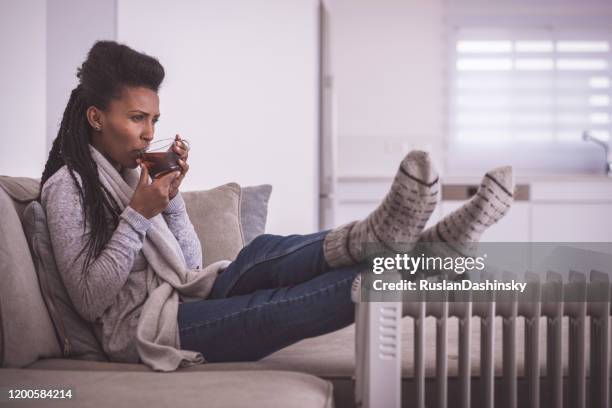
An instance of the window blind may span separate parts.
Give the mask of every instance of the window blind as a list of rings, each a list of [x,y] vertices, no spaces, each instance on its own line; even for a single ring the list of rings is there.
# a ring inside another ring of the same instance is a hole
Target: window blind
[[[609,141],[612,131],[612,86],[611,82],[612,56],[612,31],[562,30],[533,30],[519,29],[509,30],[459,29],[452,40],[450,110],[451,143],[489,145],[518,142],[524,145],[570,146],[582,142],[582,133],[588,130],[594,137]]]

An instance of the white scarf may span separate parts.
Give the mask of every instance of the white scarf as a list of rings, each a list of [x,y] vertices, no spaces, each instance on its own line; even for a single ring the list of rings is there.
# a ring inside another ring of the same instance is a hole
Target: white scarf
[[[143,307],[137,326],[136,345],[141,360],[155,371],[173,371],[178,368],[206,362],[200,352],[179,349],[178,314],[179,293],[186,297],[203,299],[207,297],[218,274],[226,268],[230,261],[218,261],[200,271],[188,270],[181,248],[162,215],[158,214],[150,219],[152,226],[146,234],[142,250],[148,264],[146,275],[148,297]],[[120,206],[122,210],[129,205],[140,177],[140,170],[125,168],[121,175],[98,150],[89,144],[92,157],[96,161],[101,183],[108,189]]]

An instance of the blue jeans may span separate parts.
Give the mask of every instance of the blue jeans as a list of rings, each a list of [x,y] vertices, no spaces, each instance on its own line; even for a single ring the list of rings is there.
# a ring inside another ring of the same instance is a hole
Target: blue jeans
[[[325,261],[323,251],[323,241],[328,230],[312,234],[283,236],[266,234],[259,236],[241,250],[236,259],[216,279],[209,297],[204,300],[179,303],[178,319],[181,348],[200,352],[208,362],[255,361],[305,338],[317,336],[340,329],[354,322],[354,307],[350,295],[352,282],[359,272],[359,265],[332,269]]]

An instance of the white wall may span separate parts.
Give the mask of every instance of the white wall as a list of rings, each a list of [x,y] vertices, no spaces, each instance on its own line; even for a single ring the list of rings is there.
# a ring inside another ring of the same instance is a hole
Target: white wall
[[[3,125],[2,144],[0,151],[0,174],[15,175],[40,178],[53,140],[57,133],[70,92],[77,84],[76,69],[83,62],[90,47],[97,39],[113,39],[115,30],[115,0],[103,2],[92,0],[30,0],[26,1],[5,0],[0,3],[0,54],[4,56],[0,65],[0,87],[3,96],[0,100],[0,120]]]
[[[336,99],[336,122],[338,137],[338,172],[340,177],[361,176],[393,176],[403,155],[413,148],[431,150],[439,166],[443,165],[445,114],[445,95],[444,82],[446,58],[444,52],[444,0],[330,0],[332,36],[332,62]]]
[[[118,40],[157,57],[165,67],[167,76],[160,92],[161,118],[156,131],[156,138],[173,137],[176,132],[191,141],[190,172],[184,183],[186,190],[208,188],[231,181],[246,185],[269,183],[274,187],[269,209],[268,233],[303,233],[315,231],[317,223],[318,167],[317,134],[318,76],[317,45],[317,2],[313,0],[296,2],[283,0],[185,1],[169,7],[167,1],[118,0]]]
[[[45,35],[46,25],[45,18],[46,8],[44,0],[2,0],[0,4],[0,53],[3,57],[0,66],[0,88],[2,95],[0,99],[0,122],[2,126],[0,157],[0,174],[15,176],[22,176],[40,178],[46,157],[45,140]]]
[[[115,0],[51,0],[47,1],[46,59],[47,63],[46,80],[47,120],[47,153],[50,149],[53,141],[57,135],[63,114],[71,92],[78,83],[76,75],[77,70],[86,58],[88,51],[97,40],[115,40],[116,6]]]

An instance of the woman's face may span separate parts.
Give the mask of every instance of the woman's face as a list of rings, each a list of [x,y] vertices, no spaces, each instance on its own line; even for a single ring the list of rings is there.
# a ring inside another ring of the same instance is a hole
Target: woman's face
[[[103,111],[92,106],[87,111],[87,117],[94,130],[92,136],[92,144],[117,168],[122,167],[133,168],[137,167],[136,159],[139,151],[148,146],[154,137],[155,124],[160,116],[159,109],[159,98],[156,92],[150,89],[141,87],[124,87],[120,99],[113,99],[110,103],[107,110]]]

